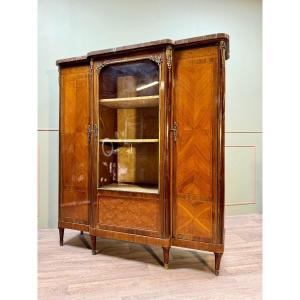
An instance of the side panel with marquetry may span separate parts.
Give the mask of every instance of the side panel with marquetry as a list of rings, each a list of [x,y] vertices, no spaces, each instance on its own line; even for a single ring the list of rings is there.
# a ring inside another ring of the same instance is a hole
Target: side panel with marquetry
[[[88,224],[88,209],[89,203],[88,194],[89,150],[88,146],[87,127],[89,123],[89,66],[78,66],[78,67],[61,68],[60,87],[60,153],[60,221],[82,224]]]
[[[217,94],[218,62],[218,47],[207,47],[203,48],[182,50],[175,52],[175,64],[174,75],[175,81],[174,98],[174,119],[177,123],[177,140],[174,149],[174,158],[173,165],[175,180],[174,185],[173,236],[179,239],[183,239],[206,242],[214,242],[216,203],[216,167],[215,163],[217,154],[216,141],[217,136],[216,132]]]

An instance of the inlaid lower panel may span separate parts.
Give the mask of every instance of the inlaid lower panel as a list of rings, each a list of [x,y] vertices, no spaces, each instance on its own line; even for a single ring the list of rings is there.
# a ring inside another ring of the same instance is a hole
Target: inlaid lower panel
[[[159,231],[159,204],[158,197],[138,198],[104,196],[98,196],[98,228],[105,228],[109,226],[111,230],[113,226],[115,230],[123,228],[150,231]]]
[[[213,232],[212,223],[212,202],[205,202],[190,198],[177,197],[176,222],[176,234],[177,238],[180,238],[192,240],[196,240],[199,238],[204,241],[211,241],[212,236]]]

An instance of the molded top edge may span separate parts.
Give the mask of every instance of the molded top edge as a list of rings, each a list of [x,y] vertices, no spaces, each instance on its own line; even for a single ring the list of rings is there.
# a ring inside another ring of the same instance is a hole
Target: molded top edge
[[[89,58],[106,54],[109,54],[125,52],[129,52],[133,50],[143,49],[147,49],[159,46],[173,45],[175,49],[177,48],[186,47],[190,45],[202,44],[216,41],[224,40],[226,44],[226,59],[230,58],[229,57],[229,35],[225,33],[218,33],[214,34],[183,39],[177,40],[176,41],[169,39],[165,39],[135,44],[100,50],[88,52],[87,55],[83,56],[60,59],[56,61],[56,65],[61,65],[71,63],[81,63],[88,62]]]
[[[230,55],[229,48],[229,35],[225,33],[218,33],[214,34],[202,36],[199,36],[191,38],[176,40],[174,44],[175,46],[175,48],[184,47],[197,44],[204,44],[204,43],[221,41],[221,40],[225,41],[226,47],[225,58],[228,59],[229,59]]]
[[[56,63],[56,65],[62,65],[68,63],[78,63],[88,61],[88,57],[85,55],[86,56],[81,56],[66,58],[57,60]]]
[[[161,39],[163,40],[159,40],[142,43],[128,45],[126,46],[122,46],[114,48],[105,49],[96,51],[89,52],[87,53],[87,57],[91,57],[103,54],[114,53],[131,50],[136,49],[150,48],[151,47],[163,45],[174,44],[174,41],[170,39]]]

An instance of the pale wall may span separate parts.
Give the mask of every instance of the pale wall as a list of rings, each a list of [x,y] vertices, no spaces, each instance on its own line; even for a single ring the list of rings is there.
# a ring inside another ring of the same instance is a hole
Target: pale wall
[[[166,38],[179,39],[221,32],[230,34],[230,59],[227,63],[226,106],[226,214],[261,212],[262,192],[261,171],[262,121],[262,38],[261,1],[251,0],[217,0],[153,1],[79,0],[40,0],[39,5],[38,58],[38,107],[39,179],[39,228],[57,227],[58,163],[58,73],[54,62],[59,58],[82,55],[90,51]]]

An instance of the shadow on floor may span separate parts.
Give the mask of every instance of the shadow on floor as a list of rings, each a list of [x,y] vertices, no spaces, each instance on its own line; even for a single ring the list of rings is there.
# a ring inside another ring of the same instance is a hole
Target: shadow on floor
[[[97,236],[97,254],[121,258],[119,259],[133,260],[150,264],[164,266],[162,259],[163,256],[161,247],[144,245],[122,241],[104,239]],[[214,273],[214,257],[213,253],[202,252],[171,247],[170,254],[169,269],[180,269],[182,268],[193,269],[201,271]],[[65,238],[64,245],[85,248],[91,250],[89,234],[79,234],[69,239]]]

